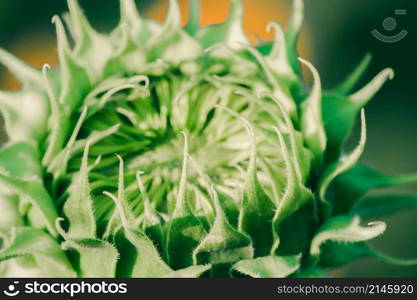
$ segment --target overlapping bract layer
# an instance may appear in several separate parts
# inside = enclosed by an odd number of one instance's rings
[[[234,0],[226,23],[199,28],[197,1],[191,1],[189,24],[182,29],[177,2],[172,0],[166,22],[160,25],[139,15],[132,0],[120,0],[121,22],[110,35],[99,34],[89,24],[75,0],[68,0],[70,14],[65,16],[66,29],[59,16],[53,18],[58,38],[59,68],[34,70],[4,51],[0,51],[0,59],[23,83],[23,89],[14,93],[0,92],[0,101],[9,139],[0,152],[1,212],[0,232],[2,237],[0,256],[4,276],[160,277],[237,276],[267,277],[308,276],[325,267],[334,267],[360,256],[381,256],[362,243],[384,232],[385,224],[377,221],[361,227],[358,217],[376,208],[385,212],[417,205],[416,197],[404,197],[397,203],[393,197],[360,200],[371,188],[415,182],[417,176],[389,177],[357,164],[366,142],[365,114],[362,110],[362,132],[359,144],[350,154],[343,154],[342,147],[360,111],[393,72],[386,68],[366,86],[352,95],[352,89],[369,61],[368,57],[344,84],[334,92],[323,92],[317,70],[303,58],[298,61],[295,47],[302,20],[302,1],[294,1],[294,15],[286,33],[274,22],[267,27],[276,32],[274,41],[254,47],[249,44],[241,26],[243,10],[240,1]],[[309,93],[304,93],[299,61],[311,71],[315,83]],[[74,45],[67,39],[66,30],[71,33]]]

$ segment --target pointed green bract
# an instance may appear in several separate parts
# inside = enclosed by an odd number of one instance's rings
[[[273,256],[268,256],[247,260],[243,260],[234,265],[233,268],[237,271],[243,274],[250,276],[254,278],[282,278],[287,277],[296,271],[300,266],[300,256],[289,256],[285,257]]]
[[[12,230],[10,240],[0,252],[0,261],[18,257],[32,256],[35,260],[37,267],[40,268],[46,277],[75,277],[75,273],[67,257],[58,244],[50,235],[38,229],[27,227],[18,227]]]

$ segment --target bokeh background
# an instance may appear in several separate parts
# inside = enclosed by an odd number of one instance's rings
[[[367,52],[374,54],[372,64],[362,82],[364,84],[383,68],[388,66],[394,68],[396,75],[395,79],[387,84],[367,108],[368,132],[369,138],[362,161],[382,171],[397,174],[417,172],[417,0],[307,0],[305,4],[306,15],[300,46],[300,55],[312,61],[321,73],[324,88],[330,89],[336,86],[358,63]],[[30,64],[40,67],[46,62],[53,66],[57,63],[54,28],[50,22],[52,15],[66,12],[66,0],[60,0],[0,0],[0,47],[5,48]],[[383,236],[374,240],[373,244],[386,253],[397,257],[410,258],[417,258],[417,209],[382,218],[388,223],[388,229]],[[251,40],[272,38],[264,31],[268,21],[275,20],[285,26],[290,12],[291,0],[244,0],[245,10],[245,29]],[[372,260],[363,259],[337,271],[338,275],[349,276],[387,276],[391,277],[406,276],[417,277],[417,267],[396,267]],[[79,0],[90,20],[101,31],[110,31],[118,21],[118,0]],[[229,0],[202,0],[203,17],[202,25],[221,22],[226,18],[229,6]],[[136,0],[143,15],[162,21],[165,15],[168,4],[168,0]],[[393,35],[404,29],[408,31],[408,35],[402,40],[396,43],[384,43],[374,38],[370,33],[374,28],[387,35]],[[0,65],[0,88],[10,90],[19,88],[19,83]],[[395,17],[398,27],[391,31],[384,30],[383,20],[388,17]],[[409,186],[397,191],[417,195],[417,186]],[[188,6],[186,0],[179,0],[184,16]],[[395,16],[395,9],[405,9],[407,14],[403,16]],[[354,143],[355,133],[351,142]]]

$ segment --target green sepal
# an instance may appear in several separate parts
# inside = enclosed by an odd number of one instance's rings
[[[181,28],[180,20],[180,13],[177,0],[170,0],[169,12],[164,25],[160,32],[149,40],[148,47],[149,60],[153,61],[160,58],[162,61],[171,63],[174,65],[178,65],[182,62],[196,60],[203,52],[203,48],[199,43]]]
[[[221,264],[230,263],[244,259],[252,258],[254,250],[251,244],[251,240],[249,237],[233,228],[227,220],[224,212],[216,192],[212,186],[211,189],[211,196],[214,203],[216,216],[213,224],[208,234],[193,252],[193,258],[194,264],[204,264],[208,263],[213,264]]]
[[[242,260],[233,265],[233,269],[245,275],[255,278],[283,278],[287,277],[297,271],[300,266],[300,254],[295,256],[268,256],[260,257],[252,259]]]
[[[366,197],[362,199],[355,205],[351,211],[352,214],[358,215],[364,218],[369,218],[376,217],[393,214],[404,211],[409,211],[409,210],[417,208],[417,196],[401,195],[378,195],[376,196],[372,196]]]
[[[0,194],[0,210],[2,213],[2,217],[0,220],[0,250],[2,247],[2,242],[3,234],[7,234],[13,227],[19,227],[24,225],[24,220],[19,210],[19,196],[15,195]]]
[[[333,92],[336,94],[346,95],[352,92],[355,87],[368,68],[372,59],[372,55],[368,53],[364,57],[357,67],[355,69]]]
[[[294,158],[290,155],[281,132],[276,128],[274,128],[278,136],[281,150],[285,164],[287,183],[285,190],[279,202],[272,220],[272,225],[274,237],[274,243],[270,253],[273,255],[294,255],[306,250],[307,247],[313,233],[314,227],[317,222],[317,210],[312,193],[304,186],[301,180],[297,175],[294,165]]]
[[[367,166],[361,165],[356,165],[350,170],[336,178],[333,185],[334,197],[334,213],[341,214],[346,214],[359,203],[357,202],[370,191],[377,188],[384,188],[416,183],[417,181],[417,174],[403,175],[387,175],[382,173]]]
[[[68,189],[69,197],[65,202],[63,210],[69,221],[69,226],[68,235],[75,239],[84,239],[89,238],[93,239],[96,238],[96,223],[93,211],[93,202],[90,193],[91,193],[90,189],[88,176],[89,172],[88,159],[88,153],[90,145],[88,142],[84,151],[81,166],[79,172],[73,175],[72,182]]]
[[[352,261],[360,258],[369,257],[378,259],[383,262],[394,265],[401,266],[412,266],[417,265],[417,259],[401,259],[393,257],[383,254],[378,251],[374,249],[366,242],[346,243],[334,242],[330,241],[322,245],[321,249],[322,253],[319,262],[319,266],[323,268],[330,268],[339,267],[344,265]]]
[[[240,49],[244,43],[248,46],[249,42],[243,30],[242,18],[243,12],[242,4],[242,0],[231,0],[231,7],[228,18],[224,23],[220,24],[213,25],[202,28],[198,31],[196,36],[201,43],[204,48],[208,48],[211,46],[220,42],[225,43],[229,47],[233,49]]]
[[[314,154],[316,162],[321,163],[327,143],[327,138],[324,127],[324,123],[322,115],[322,92],[320,76],[314,66],[309,62],[300,58],[300,62],[307,66],[312,74],[314,79],[314,83],[310,95],[301,103],[301,130],[303,134],[305,142],[308,147]]]
[[[368,226],[361,226],[359,217],[355,216],[338,216],[327,220],[318,230],[312,240],[309,253],[313,259],[317,259],[323,254],[321,248],[325,243],[330,241],[351,243],[367,241],[381,234],[385,231],[386,225],[384,222],[371,222],[366,225]]]
[[[47,122],[49,111],[49,107],[48,100],[44,92],[37,91],[35,88],[30,90],[23,90],[16,92],[10,92],[0,91],[0,110],[4,119],[4,125],[10,142],[19,142],[21,141],[35,143],[37,144],[41,142],[47,133]]]
[[[41,167],[39,163],[40,159],[40,155],[38,150],[34,144],[26,142],[18,142],[16,143],[9,143],[3,146],[0,150],[0,166],[6,173],[12,177],[24,180],[40,180],[42,175]]]
[[[76,275],[67,257],[53,237],[41,230],[31,227],[17,227],[12,230],[10,240],[4,249],[0,251],[0,261],[2,261],[18,257],[30,256],[34,257],[37,267],[40,268],[47,277],[75,277]]]
[[[341,153],[342,147],[353,128],[355,120],[360,110],[368,103],[381,87],[387,79],[392,79],[394,75],[393,69],[385,69],[375,76],[375,78],[363,88],[355,93],[350,95],[346,95],[338,93],[327,93],[323,95],[322,106],[323,116],[323,120],[328,141],[328,145],[326,154],[329,161],[337,160]]]
[[[301,69],[299,64],[298,57],[297,45],[303,21],[304,15],[304,0],[294,0],[293,4],[292,13],[287,30],[285,36],[287,44],[288,57],[291,65],[294,71],[297,75],[301,75]]]
[[[48,229],[52,235],[56,235],[56,230],[54,225],[55,221],[58,216],[56,207],[54,202],[46,190],[43,186],[40,181],[36,180],[26,181],[21,180],[2,173],[0,173],[0,183],[4,184],[8,188],[13,192],[19,195],[21,198],[26,199],[40,210],[43,216],[43,221],[45,221],[47,225]]]
[[[322,213],[325,217],[331,215],[332,205],[326,198],[326,194],[332,182],[340,175],[348,171],[353,168],[358,161],[364,150],[367,136],[366,133],[366,128],[365,113],[362,109],[361,120],[361,135],[359,143],[357,147],[350,153],[340,158],[338,161],[331,164],[325,169],[321,178],[318,185],[318,195],[320,202],[322,205]],[[334,201],[338,201],[337,199]]]
[[[69,16],[71,21],[71,25],[74,41],[75,39],[75,47],[73,51],[74,58],[77,60],[78,64],[84,66],[88,73],[91,82],[96,82],[101,79],[103,75],[102,73],[105,65],[113,51],[112,46],[109,39],[95,31],[89,23],[78,3],[78,0],[67,0],[67,4],[69,9]]]
[[[186,193],[187,173],[188,151],[188,140],[186,134],[182,132],[184,136],[184,151],[181,178],[178,189],[178,193],[172,217],[166,224],[165,243],[165,253],[163,253],[165,259],[174,270],[181,269],[193,264],[192,254],[194,250],[204,238],[207,233],[200,219],[193,215],[187,204]]]
[[[108,242],[97,239],[72,239],[68,238],[62,245],[63,249],[68,250],[75,250],[76,252],[72,258],[76,266],[77,272],[79,277],[90,278],[111,278],[115,277],[116,271],[116,267],[119,256],[117,249]]]

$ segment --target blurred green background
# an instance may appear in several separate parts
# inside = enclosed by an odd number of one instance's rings
[[[301,55],[313,62],[321,73],[324,88],[330,89],[336,86],[358,63],[367,52],[374,54],[372,64],[361,84],[365,84],[374,75],[382,69],[389,66],[395,70],[396,78],[387,84],[366,109],[368,124],[368,142],[362,161],[382,171],[397,174],[417,172],[417,0],[315,0],[305,2],[306,15],[300,48]],[[0,47],[5,48],[29,63],[39,67],[45,63],[56,64],[55,41],[54,28],[50,22],[52,15],[66,12],[66,0],[40,0],[36,1],[20,0],[0,0]],[[408,258],[417,258],[417,210],[383,218],[389,224],[386,233],[381,237],[374,240],[373,244],[386,253],[397,257]],[[270,37],[263,31],[267,23],[275,19],[285,26],[289,13],[291,1],[281,0],[245,0],[245,29],[253,39],[253,32],[262,38]],[[349,276],[408,276],[417,277],[417,267],[396,267],[372,260],[365,259],[351,264],[342,270],[338,271],[338,275]],[[79,0],[95,27],[108,32],[118,21],[118,0]],[[203,24],[222,21],[227,14],[229,0],[203,0]],[[167,0],[138,0],[137,4],[145,15],[162,20],[167,8]],[[408,35],[402,40],[396,43],[383,43],[370,34],[374,28],[387,35],[393,35],[404,29],[408,31]],[[4,68],[0,65],[0,89],[18,89],[17,83]],[[397,28],[391,31],[384,30],[383,21],[388,17],[394,17],[397,22]],[[410,186],[397,191],[416,195],[417,186]],[[405,9],[408,14],[400,16],[395,15],[395,9]],[[180,2],[184,12],[187,8],[184,0]],[[355,144],[355,133],[351,142]]]

